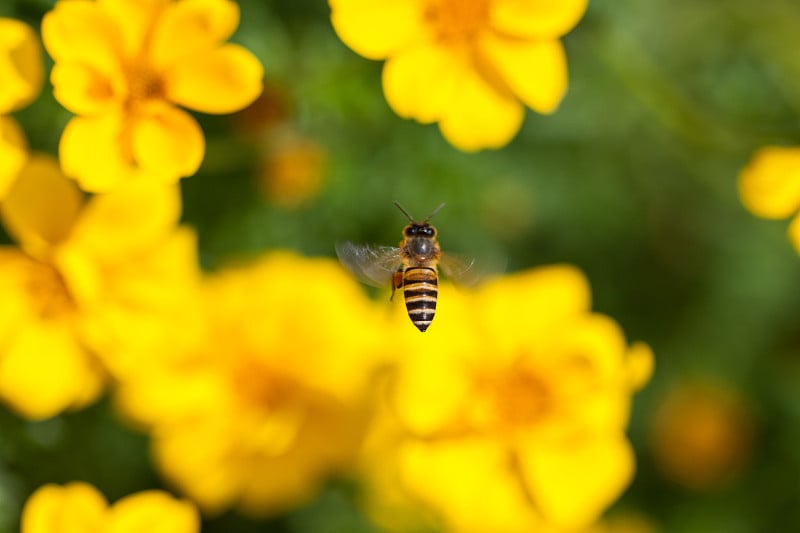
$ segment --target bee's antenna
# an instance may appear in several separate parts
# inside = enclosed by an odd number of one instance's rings
[[[423,222],[423,223],[427,223],[435,214],[445,206],[444,202],[441,204],[432,212],[429,215]]]
[[[412,216],[396,201],[393,201],[394,205],[412,222],[415,222]]]

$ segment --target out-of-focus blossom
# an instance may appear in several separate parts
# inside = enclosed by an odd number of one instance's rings
[[[510,141],[521,127],[526,106],[540,113],[551,113],[557,108],[567,88],[567,70],[565,53],[559,39],[576,25],[586,10],[588,0],[551,0],[528,2],[516,0],[391,0],[376,2],[361,0],[329,0],[334,28],[345,44],[364,57],[387,60],[383,72],[383,90],[388,103],[398,115],[425,123],[438,122],[443,135],[451,144],[464,151],[502,147]]]
[[[27,25],[14,19],[0,18],[0,200],[4,197],[12,183],[24,165],[28,156],[26,139],[20,127],[11,117],[3,116],[29,104],[40,92],[43,80],[43,71],[41,47],[34,31]]]
[[[721,487],[734,480],[746,465],[751,455],[755,430],[755,421],[745,399],[731,386],[717,381],[697,380],[678,384],[670,390],[655,413],[652,421],[651,444],[654,459],[665,477],[685,487],[695,490],[707,490]]]
[[[41,45],[34,31],[30,26],[18,20],[0,17],[0,115],[22,108],[32,102],[38,95],[41,89],[43,80],[43,71]]]
[[[322,186],[326,169],[327,153],[324,147],[312,137],[303,133],[298,126],[294,111],[294,104],[285,86],[275,82],[266,84],[263,92],[255,102],[232,117],[233,127],[247,137],[258,155],[258,163],[255,173],[256,185],[262,197],[268,202],[286,208],[297,208],[307,204],[317,196]]]
[[[163,491],[153,490],[136,493],[125,497],[110,506],[100,491],[87,483],[74,482],[61,486],[52,484],[43,486],[33,493],[26,503],[23,511],[21,533],[141,533],[146,531],[150,533],[198,533],[200,529],[200,519],[196,508],[189,502],[178,500]]]
[[[325,168],[326,153],[321,145],[310,138],[288,128],[280,128],[264,139],[264,154],[258,170],[258,187],[267,201],[285,207],[293,208],[304,204],[317,195],[322,185]]]
[[[365,450],[366,477],[373,481],[370,513],[383,523],[433,516],[448,531],[471,533],[498,531],[510,533],[589,527],[629,484],[634,470],[634,456],[625,434],[632,394],[649,379],[653,363],[651,350],[640,342],[629,347],[618,325],[610,318],[589,312],[589,285],[581,273],[570,267],[554,266],[501,277],[470,296],[442,285],[435,323],[423,336],[408,326],[406,317],[399,315],[397,347],[400,353],[396,378],[389,389],[391,424],[381,420],[375,427],[391,437],[371,435]],[[415,511],[411,502],[424,503],[423,511]]]
[[[224,270],[210,277],[205,287],[206,334],[193,349],[177,354],[169,345],[151,354],[150,363],[121,383],[117,398],[124,413],[151,430],[154,459],[167,480],[198,503],[204,512],[215,513],[235,505],[251,515],[268,515],[284,511],[311,499],[327,476],[347,470],[359,445],[366,419],[366,393],[381,343],[376,310],[357,284],[331,259],[310,259],[276,251],[251,265]]]
[[[135,356],[137,350],[125,348],[126,342],[148,347],[148,340],[169,325],[169,319],[181,309],[192,306],[191,289],[197,275],[194,235],[188,230],[175,227],[181,210],[178,187],[137,183],[86,201],[76,185],[61,174],[57,162],[48,156],[34,155],[23,169],[0,207],[3,223],[20,247],[0,246],[0,398],[25,417],[43,418],[90,403],[101,392],[108,370],[113,374],[134,363],[121,355]]]
[[[796,250],[800,253],[800,216],[796,216],[800,208],[800,147],[783,147],[771,146],[762,148],[756,152],[749,163],[742,170],[739,176],[739,193],[741,200],[747,209],[757,216],[770,219],[783,219],[795,216],[789,228],[789,237]]]
[[[136,177],[168,184],[195,173],[202,161],[205,149],[203,132],[194,118],[178,106],[205,113],[231,113],[251,103],[261,92],[263,69],[256,57],[241,46],[225,42],[237,28],[239,21],[239,6],[231,0],[153,0],[130,2],[121,0],[87,1],[62,0],[43,18],[42,29],[45,46],[55,62],[51,76],[57,101],[76,115],[65,128],[60,141],[60,160],[66,174],[77,179],[84,190],[104,192]]]

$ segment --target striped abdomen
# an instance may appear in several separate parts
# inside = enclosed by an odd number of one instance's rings
[[[409,316],[414,325],[422,332],[426,331],[434,316],[437,301],[438,287],[438,276],[436,270],[430,267],[407,267],[403,273],[403,288],[406,305]]]

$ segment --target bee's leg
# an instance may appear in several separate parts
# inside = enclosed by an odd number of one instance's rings
[[[396,290],[402,288],[403,284],[403,271],[399,270],[393,274],[392,287],[392,292],[390,297],[390,301],[392,301],[394,295]]]

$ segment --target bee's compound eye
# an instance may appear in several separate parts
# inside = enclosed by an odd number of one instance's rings
[[[405,228],[404,232],[405,236],[413,236],[417,234],[417,228],[413,226],[409,226]]]
[[[432,237],[434,234],[435,233],[433,228],[429,226],[422,228],[422,231],[424,235]]]

